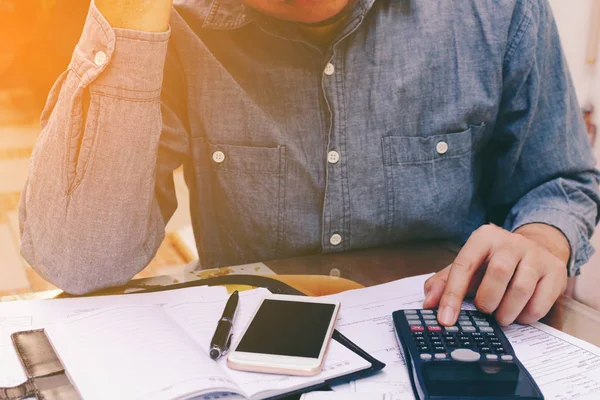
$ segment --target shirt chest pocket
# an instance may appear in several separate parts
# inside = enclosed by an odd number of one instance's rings
[[[283,212],[285,204],[285,184],[286,146],[267,147],[243,146],[211,143],[202,138],[193,139],[194,164],[196,168],[197,196],[201,201],[198,208],[200,214],[199,223],[203,225],[198,232],[213,232],[210,238],[202,238],[201,242],[205,244],[209,264],[230,264],[243,260],[256,260],[273,258],[277,255],[280,244],[283,239]],[[225,254],[227,259],[211,259],[211,249],[215,249],[215,254]]]
[[[385,173],[387,208],[387,226],[390,241],[405,240],[443,238],[459,234],[467,218],[474,193],[476,180],[473,165],[474,137],[478,136],[484,125],[478,125],[461,132],[435,135],[426,137],[387,136],[382,139],[383,160]]]

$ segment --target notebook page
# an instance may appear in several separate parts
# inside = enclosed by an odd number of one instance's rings
[[[165,310],[198,344],[208,355],[210,348],[210,342],[226,305],[228,298],[218,298],[213,300],[205,299],[197,301],[180,302],[168,305]],[[266,289],[261,288],[252,290],[240,292],[240,299],[233,326],[232,339],[234,343],[240,335],[247,323],[258,306],[259,302],[271,292]]]
[[[240,390],[192,339],[158,306],[125,306],[105,309],[71,318],[48,328],[47,333],[53,346],[82,397],[86,399],[140,399],[151,400],[185,398],[211,392],[236,392]]]
[[[164,305],[178,302],[201,301],[207,299],[228,298],[227,290],[223,287],[202,287],[195,287],[150,293],[139,293],[128,295],[120,295],[62,299],[16,301],[12,302],[0,303],[0,387],[16,386],[26,381],[26,376],[13,346],[10,336],[13,332],[45,328],[55,322],[62,322],[65,318],[97,310],[101,308],[128,305]]]
[[[239,371],[228,368],[226,362],[226,357],[219,358],[218,363],[232,380],[238,383],[245,393],[250,397],[258,399],[274,395],[274,393],[287,392],[307,386],[312,382],[318,383],[331,378],[368,368],[371,364],[336,341],[332,340],[326,358],[322,373],[315,377],[297,377],[281,375],[253,373]],[[226,300],[210,302],[178,304],[165,309],[192,337],[196,339],[201,347],[207,351],[218,321],[225,306]],[[233,336],[233,343],[237,341],[251,318],[263,297],[271,293],[265,289],[256,289],[249,291],[241,292],[239,307],[234,323]]]

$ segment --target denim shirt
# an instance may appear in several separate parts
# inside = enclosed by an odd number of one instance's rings
[[[511,231],[530,223],[544,223],[562,230],[572,247],[571,275],[593,254],[588,242],[598,218],[598,175],[550,7],[546,0],[359,0],[330,45],[322,48],[308,41],[296,25],[263,16],[234,0],[176,0],[169,32],[156,34],[112,29],[93,4],[71,64],[53,90],[42,119],[44,131],[33,156],[30,177],[21,206],[24,255],[42,275],[74,293],[125,282],[149,262],[164,235],[164,226],[176,208],[172,171],[183,163],[191,200],[191,215],[202,267],[217,267],[318,252],[336,252],[424,239],[449,239],[464,242],[477,227],[491,222]],[[91,99],[86,121],[81,115],[82,99],[88,92]]]

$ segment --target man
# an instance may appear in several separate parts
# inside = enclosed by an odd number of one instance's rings
[[[333,252],[420,239],[457,239],[467,242],[454,263],[427,282],[425,307],[440,306],[440,323],[454,324],[463,298],[471,292],[479,309],[494,314],[500,323],[531,322],[543,317],[566,286],[567,273],[576,274],[592,253],[588,242],[598,218],[598,176],[548,3],[542,0],[282,0],[186,0],[172,8],[169,0],[96,0],[69,68],[54,87],[42,117],[43,131],[32,158],[30,176],[21,206],[23,254],[42,276],[68,291],[77,294],[127,281],[151,260],[164,235],[164,227],[176,207],[171,171],[183,163],[191,197],[191,212],[202,267],[216,267],[316,252]]]

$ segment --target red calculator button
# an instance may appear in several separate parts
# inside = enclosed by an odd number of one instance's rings
[[[431,332],[440,332],[442,331],[442,327],[440,326],[428,326],[428,330]]]
[[[423,326],[410,326],[411,332],[423,332],[425,327]]]

